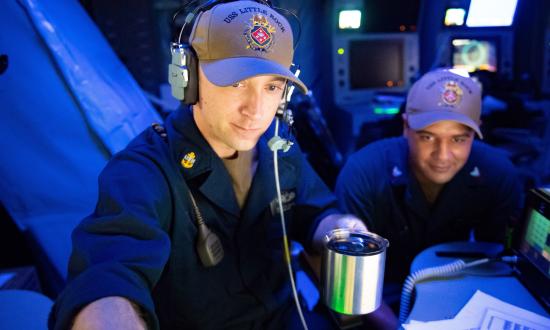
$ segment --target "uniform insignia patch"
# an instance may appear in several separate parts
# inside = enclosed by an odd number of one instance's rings
[[[402,175],[402,173],[400,169],[396,166],[394,166],[392,170],[392,176],[394,177],[398,177]]]
[[[444,89],[441,95],[441,98],[444,104],[452,106],[456,106],[461,103],[463,92],[462,90],[456,81],[449,80],[451,81],[446,82],[444,86]]]
[[[296,191],[294,189],[292,190],[282,191],[281,194],[281,199],[283,207],[283,211],[285,212],[291,209],[295,202],[296,195]],[[279,200],[275,197],[270,203],[270,207],[272,216],[274,216],[280,213],[278,201]]]
[[[470,172],[470,175],[473,177],[480,177],[480,175],[481,175],[479,170],[477,166]]]
[[[248,26],[244,33],[245,38],[248,44],[247,48],[259,51],[263,51],[267,52],[272,46],[274,41],[275,27],[272,26],[264,15],[256,14],[251,20],[252,24]]]
[[[189,152],[182,158],[181,163],[182,166],[187,169],[192,168],[196,160],[196,156],[194,152]]]

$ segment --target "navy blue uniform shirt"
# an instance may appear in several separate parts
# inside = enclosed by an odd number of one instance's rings
[[[510,220],[519,218],[523,203],[522,190],[513,165],[499,150],[475,140],[468,161],[452,180],[446,184],[433,205],[428,202],[418,182],[409,168],[409,156],[407,139],[400,137],[377,141],[364,147],[350,157],[339,175],[336,186],[336,194],[343,209],[363,219],[370,230],[388,239],[390,243],[387,254],[385,278],[390,281],[402,282],[408,273],[410,264],[415,256],[425,248],[439,243],[469,239],[470,230],[474,230],[475,240],[504,242],[506,224],[510,224]]]
[[[56,302],[50,320],[50,327],[66,329],[78,311],[88,303],[106,296],[125,296],[143,308],[150,327],[166,329],[279,329],[285,327],[277,317],[279,311],[292,303],[287,269],[283,259],[282,229],[275,205],[276,195],[273,167],[273,155],[267,146],[267,134],[258,142],[258,164],[245,205],[240,210],[234,193],[230,177],[222,162],[199,132],[188,109],[181,109],[166,120],[167,142],[152,129],[146,130],[110,161],[99,177],[99,198],[95,211],[73,231],[73,248],[69,269],[69,283]],[[289,236],[307,246],[318,221],[330,213],[335,213],[336,199],[312,169],[296,145],[287,153],[279,152],[279,170]],[[192,192],[207,226],[219,236],[226,255],[218,265],[207,269],[202,265],[195,250],[196,224],[187,190]],[[180,162],[187,154],[188,169]]]

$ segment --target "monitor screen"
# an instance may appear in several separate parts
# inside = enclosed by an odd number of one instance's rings
[[[527,221],[528,222],[520,244],[520,251],[526,258],[549,278],[550,278],[550,220],[538,210],[533,208],[529,210]]]
[[[517,4],[517,0],[471,0],[466,21],[466,25],[469,27],[485,27],[508,26],[512,26]]]
[[[464,39],[452,39],[451,43],[452,51],[452,68],[464,70],[468,72],[483,71],[497,72],[497,48],[495,40]]]
[[[525,212],[523,217],[523,221],[520,232],[522,234],[515,237],[519,238],[515,241],[515,249],[518,254],[518,258],[515,268],[515,274],[522,283],[542,305],[546,309],[550,312],[550,195],[543,189],[531,189],[527,195]]]
[[[349,49],[349,86],[351,90],[371,88],[386,88],[399,87],[403,86],[405,78],[403,65],[404,49],[403,41],[398,39],[391,39],[387,40],[381,39],[370,40],[366,39],[362,40],[357,39],[350,42]]]

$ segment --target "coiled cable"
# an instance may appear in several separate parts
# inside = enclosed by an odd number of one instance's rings
[[[415,287],[416,283],[423,281],[427,279],[446,277],[459,272],[467,268],[468,268],[495,261],[501,261],[509,263],[517,263],[517,256],[501,256],[503,257],[481,259],[467,263],[460,259],[448,264],[440,266],[427,268],[419,270],[411,274],[407,277],[403,286],[401,297],[399,315],[399,323],[403,324],[406,320],[409,314],[410,305],[413,291]]]

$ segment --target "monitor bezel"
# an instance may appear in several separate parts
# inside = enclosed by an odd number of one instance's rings
[[[333,86],[335,103],[342,106],[370,103],[375,96],[379,94],[403,93],[407,91],[410,86],[413,79],[418,73],[419,64],[418,57],[418,35],[415,33],[369,33],[367,34],[359,34],[341,35],[333,39]],[[403,64],[403,83],[401,86],[389,87],[379,87],[356,89],[351,88],[351,77],[349,68],[350,60],[350,56],[349,52],[351,43],[357,41],[379,41],[382,40],[396,40],[401,42],[403,47],[403,54],[402,58]],[[338,55],[338,49],[344,49],[344,55]]]

